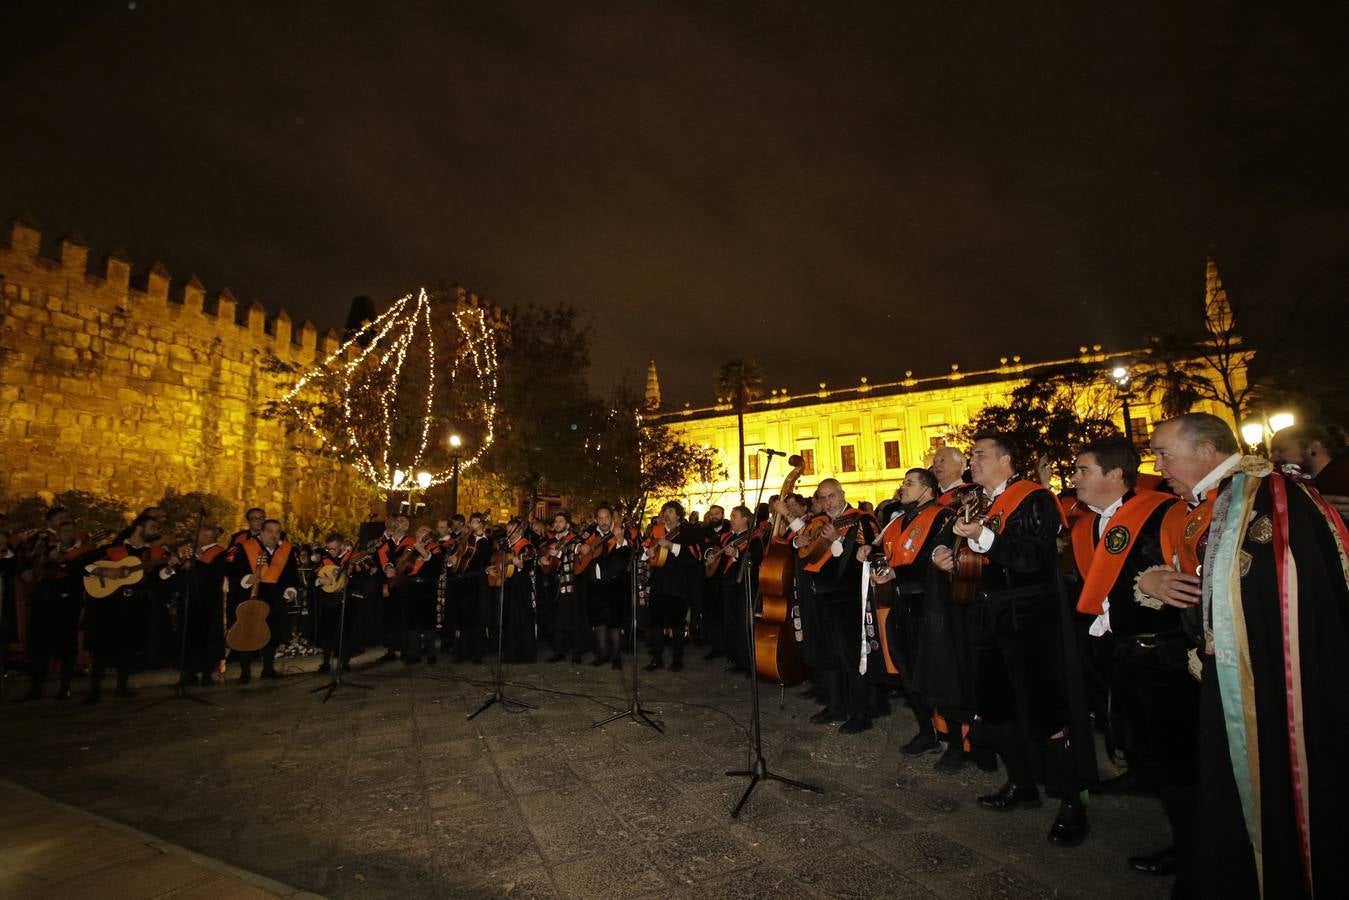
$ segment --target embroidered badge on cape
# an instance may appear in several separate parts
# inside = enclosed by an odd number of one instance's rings
[[[989,528],[994,533],[1000,533],[1001,519],[1000,515],[994,514],[986,519],[984,523],[985,527]]]
[[[1249,573],[1253,559],[1250,553],[1246,552],[1244,549],[1239,552],[1239,569],[1240,577],[1244,578]]]
[[[1103,543],[1108,553],[1117,555],[1126,549],[1130,541],[1130,534],[1127,528],[1121,525],[1116,525],[1108,530],[1103,538]]]
[[[1270,518],[1266,515],[1261,515],[1247,528],[1247,538],[1252,541],[1262,544],[1266,544],[1272,542],[1273,532],[1273,527]]]

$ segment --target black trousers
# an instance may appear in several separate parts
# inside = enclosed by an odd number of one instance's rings
[[[51,659],[56,658],[60,663],[62,689],[69,688],[73,676],[78,647],[79,620],[83,604],[83,597],[75,591],[39,590],[31,612],[26,650],[30,660],[30,672],[33,691],[40,691],[48,673]]]
[[[734,581],[722,581],[719,585],[722,630],[724,635],[724,651],[733,666],[751,667],[753,651],[752,643],[747,631],[747,613],[745,603],[745,593],[743,585]]]
[[[673,660],[682,660],[685,640],[685,626],[689,608],[688,597],[673,593],[657,592],[653,589],[650,599],[651,626],[648,644],[652,656],[658,658],[663,655],[663,630],[667,628],[671,631],[670,642]]]
[[[1201,686],[1188,672],[1189,641],[1181,634],[1138,640],[1125,636],[1116,636],[1110,673],[1110,694],[1114,711],[1128,725],[1120,740],[1132,767],[1156,789],[1171,826],[1177,862],[1177,885],[1192,885],[1198,830],[1198,734]]]

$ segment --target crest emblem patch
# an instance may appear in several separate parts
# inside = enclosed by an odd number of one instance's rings
[[[994,514],[985,520],[984,525],[996,534],[996,533],[1000,533],[1001,521],[1001,516],[998,514]]]
[[[1247,531],[1247,535],[1248,539],[1257,543],[1265,544],[1271,542],[1273,533],[1272,523],[1270,519],[1267,515],[1261,515],[1250,525]]]
[[[1131,536],[1127,528],[1120,524],[1109,529],[1103,537],[1103,543],[1108,553],[1118,554],[1124,551],[1129,545]]]

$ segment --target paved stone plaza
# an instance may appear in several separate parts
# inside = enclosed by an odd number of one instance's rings
[[[541,707],[528,713],[492,708],[471,722],[464,719],[486,696],[486,667],[382,665],[356,673],[374,691],[344,690],[324,705],[308,689],[325,682],[315,675],[291,675],[278,683],[209,689],[210,707],[172,699],[164,686],[87,709],[73,701],[3,706],[0,773],[30,789],[293,887],[335,897],[752,897],[1131,898],[1166,897],[1170,882],[1130,873],[1124,856],[1158,849],[1168,835],[1156,800],[1136,797],[1094,797],[1091,838],[1078,850],[1055,849],[1044,840],[1054,808],[1000,815],[977,809],[973,799],[1001,784],[1002,776],[970,769],[953,779],[932,772],[933,757],[905,760],[898,749],[913,733],[912,717],[902,706],[870,732],[850,737],[806,721],[816,707],[788,692],[783,706],[775,687],[763,691],[766,756],[775,771],[824,786],[822,796],[770,784],[759,787],[737,822],[728,815],[746,782],[723,774],[746,764],[749,684],[699,660],[677,676],[664,671],[643,680],[644,705],[661,713],[665,735],[626,720],[595,730],[590,722],[626,705],[618,675],[609,669],[542,664],[512,668],[510,692]]]

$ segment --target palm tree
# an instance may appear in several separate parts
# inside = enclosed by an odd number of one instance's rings
[[[755,360],[737,358],[725,363],[718,372],[716,385],[719,402],[729,402],[737,416],[739,447],[738,468],[739,495],[741,504],[745,503],[745,474],[746,468],[744,426],[744,416],[751,403],[762,394],[764,380],[760,364]]]

